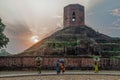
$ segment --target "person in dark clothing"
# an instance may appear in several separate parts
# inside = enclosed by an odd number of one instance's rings
[[[56,70],[57,74],[60,74],[61,70],[60,64],[59,60],[57,60],[56,65]]]

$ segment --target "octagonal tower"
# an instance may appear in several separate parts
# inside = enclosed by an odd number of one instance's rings
[[[64,8],[64,20],[63,24],[64,22],[64,27],[76,26],[80,26],[85,24],[84,13],[84,6],[83,6],[79,4],[71,4],[65,7]]]

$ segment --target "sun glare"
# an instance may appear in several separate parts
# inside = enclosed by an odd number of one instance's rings
[[[37,36],[32,36],[31,38],[32,42],[37,43],[39,41],[39,37]]]

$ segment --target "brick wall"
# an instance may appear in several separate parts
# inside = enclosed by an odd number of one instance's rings
[[[31,57],[23,56],[25,57],[0,57],[0,70],[34,70],[38,69],[36,67],[36,60],[35,62],[36,57],[35,56]],[[93,58],[85,57],[66,57],[65,60],[66,60],[66,64],[65,64],[67,69],[83,69],[85,70],[90,69],[94,69],[94,63]],[[107,70],[107,69],[114,70],[120,70],[120,66],[119,62],[120,64],[120,59],[114,59],[102,58],[99,63],[99,65],[100,69]],[[57,60],[61,58],[62,57],[42,57],[42,68],[45,69],[55,69],[55,64]]]

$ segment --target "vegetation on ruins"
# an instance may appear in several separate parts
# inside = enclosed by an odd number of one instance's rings
[[[6,47],[7,43],[8,45],[9,40],[3,32],[5,28],[5,26],[2,22],[1,18],[0,20],[0,49],[4,47]]]

